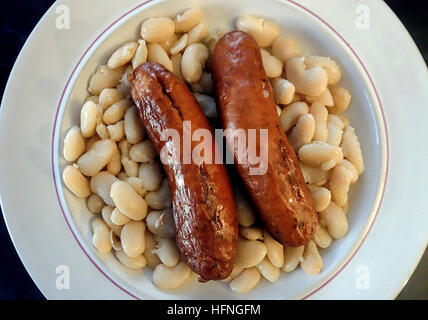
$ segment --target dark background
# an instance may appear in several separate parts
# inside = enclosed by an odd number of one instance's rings
[[[24,0],[19,1],[0,1],[0,59],[1,77],[0,88],[2,96],[10,71],[20,50],[31,31],[42,16],[53,3],[52,0]],[[0,253],[0,299],[45,299],[29,276],[22,264],[13,246],[4,223],[3,215],[0,213],[0,242],[2,246]],[[416,42],[424,57],[426,62],[428,58],[428,7],[425,0],[387,0],[386,2],[400,18]],[[398,298],[403,299],[428,299],[428,256],[426,252],[424,258],[413,276]]]

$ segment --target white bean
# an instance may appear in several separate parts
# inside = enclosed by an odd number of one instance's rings
[[[96,127],[96,134],[102,139],[108,139],[110,138],[108,130],[104,123],[98,123]]]
[[[121,161],[124,168],[126,174],[130,177],[137,177],[138,175],[139,166],[138,163],[131,159],[130,159],[122,154],[122,156]]]
[[[173,21],[169,18],[165,17],[158,17],[156,18],[151,18],[143,22],[141,29],[141,36],[145,41],[150,42],[160,42],[164,41],[170,37],[175,31],[175,25]]]
[[[341,147],[342,148],[344,157],[352,163],[358,171],[358,174],[361,174],[364,170],[364,163],[360,143],[353,127],[348,125],[345,130],[343,136]]]
[[[297,93],[295,93],[293,99],[292,103],[295,102],[302,102],[304,99],[302,95]]]
[[[144,222],[140,221],[131,221],[123,226],[120,236],[123,251],[130,257],[136,257],[140,255],[144,252],[145,248],[145,239],[144,234],[146,226]]]
[[[310,112],[313,116],[315,121],[315,132],[313,138],[314,141],[321,141],[326,142],[328,138],[328,130],[327,126],[328,112],[327,108],[322,104],[317,102],[315,102],[311,105],[309,113]]]
[[[109,206],[114,207],[115,205],[110,195],[110,191],[112,184],[119,180],[115,176],[110,173],[106,171],[102,171],[92,177],[90,181],[90,188],[92,192],[96,194]]]
[[[148,46],[148,61],[158,63],[162,65],[167,69],[172,72],[173,70],[172,62],[164,48],[159,44],[157,43],[149,43]]]
[[[111,173],[111,174],[115,176],[116,175],[121,171],[122,165],[121,160],[121,156],[119,151],[120,150],[116,148],[116,150],[110,161],[107,165],[107,171]]]
[[[306,244],[305,249],[303,255],[303,260],[300,264],[301,267],[306,274],[311,275],[316,275],[321,271],[323,264],[322,258],[321,257],[318,251],[316,244],[311,240]]]
[[[123,228],[123,226],[119,226],[115,224],[111,221],[111,215],[114,209],[115,208],[113,208],[109,206],[106,206],[102,209],[101,214],[104,221],[113,231],[116,236],[120,237],[121,232]]]
[[[228,283],[240,275],[244,270],[245,269],[236,265],[235,264],[230,275],[226,278],[220,281]]]
[[[99,136],[95,135],[93,136],[86,141],[85,152],[89,151],[91,149],[95,142],[97,142],[101,140]]]
[[[130,97],[130,86],[129,86],[125,83],[121,81],[120,82],[116,87],[116,89],[120,92],[123,97]]]
[[[348,169],[352,176],[351,184],[356,182],[358,180],[359,176],[358,171],[354,165],[349,161],[345,159],[344,159],[341,164],[342,165],[347,169]]]
[[[115,204],[121,212],[130,218],[137,221],[144,219],[147,213],[147,204],[145,200],[140,196],[136,192],[127,182],[121,181],[117,181],[112,184],[110,194]]]
[[[133,161],[140,162],[151,162],[157,157],[157,153],[155,148],[151,140],[147,139],[145,140],[132,146],[129,153],[130,157]]]
[[[333,114],[329,114],[328,117],[327,122],[328,134],[327,143],[331,144],[332,145],[339,146],[342,140],[344,125],[344,124],[340,117],[337,116]]]
[[[236,199],[237,213],[238,221],[239,225],[246,227],[250,227],[255,221],[256,217],[254,211],[246,199],[243,198],[243,196],[238,194],[235,199]]]
[[[124,181],[126,182],[129,178],[126,174],[125,172],[120,172],[117,176],[117,177],[120,181]]]
[[[180,53],[177,54],[172,56],[171,59],[173,68],[173,72],[179,79],[184,80],[183,76],[182,75],[181,68],[182,54]]]
[[[63,153],[65,160],[70,161],[76,161],[85,150],[85,141],[80,130],[79,126],[73,126],[67,133],[64,140],[64,144]]]
[[[305,97],[306,101],[311,102],[315,102],[323,104],[325,106],[332,107],[334,106],[334,102],[330,91],[328,88],[320,95],[315,97],[313,96],[307,96]]]
[[[283,65],[281,61],[272,55],[267,51],[263,49],[261,49],[261,53],[263,65],[266,75],[269,78],[275,78],[280,77],[282,73]]]
[[[122,156],[129,157],[129,152],[132,146],[132,142],[131,144],[128,140],[125,139],[121,139],[123,140],[119,141],[117,146],[118,146]]]
[[[312,56],[305,58],[305,63],[308,68],[312,68],[321,67],[327,72],[328,78],[328,85],[333,85],[337,83],[341,78],[341,72],[340,68],[336,62],[330,58],[328,57]]]
[[[237,30],[246,32],[250,34],[255,40],[258,44],[262,48],[271,46],[279,35],[278,27],[271,21],[249,15],[242,17],[238,19],[237,24]]]
[[[91,101],[95,103],[96,104],[100,103],[99,102],[99,96],[95,95],[91,96],[88,96],[90,97],[86,98],[84,102]]]
[[[120,211],[118,208],[115,208],[112,213],[110,218],[114,224],[119,225],[124,225],[130,222],[130,218],[122,213]]]
[[[148,192],[144,187],[143,180],[137,177],[127,177],[127,179],[126,180],[137,193],[139,195],[142,197],[144,197]]]
[[[152,251],[157,255],[162,263],[170,267],[174,267],[179,261],[180,257],[180,252],[177,246],[175,239],[159,237],[155,235],[154,239],[157,244],[156,249]]]
[[[131,105],[131,102],[127,99],[123,99],[119,101],[110,106],[104,113],[103,118],[104,123],[108,125],[117,123],[119,121],[123,119],[126,112]]]
[[[184,35],[180,37],[180,39],[175,42],[170,49],[170,53],[171,55],[175,55],[183,51],[186,47],[188,40],[188,36],[189,35],[185,34]]]
[[[233,292],[240,293],[246,293],[250,291],[255,287],[256,287],[260,280],[260,273],[257,268],[253,267],[245,270],[236,278],[230,282],[230,287]]]
[[[66,186],[73,194],[80,198],[84,198],[88,197],[91,193],[89,187],[89,182],[75,166],[69,165],[63,170],[63,179]]]
[[[348,230],[348,223],[347,218],[341,207],[338,206],[335,202],[331,201],[329,206],[325,210],[320,213],[320,218],[322,222],[326,225],[329,233],[333,238],[338,239],[343,237],[347,234]]]
[[[331,192],[327,188],[309,184],[308,187],[310,189],[315,205],[316,211],[318,212],[322,211],[326,209],[330,203],[331,199]]]
[[[347,215],[349,208],[349,202],[347,202],[342,208],[343,212],[344,210],[345,215]]]
[[[122,95],[120,91],[115,88],[106,88],[101,91],[99,98],[99,105],[105,110],[112,105],[122,99]]]
[[[286,105],[290,104],[292,102],[295,92],[295,88],[294,84],[293,84],[287,80],[281,78],[277,78],[272,81],[272,84],[275,100],[277,104]]]
[[[259,270],[264,278],[271,282],[276,282],[279,277],[280,273],[280,269],[276,267],[266,258],[263,258],[265,259],[256,266]]]
[[[87,101],[82,107],[80,116],[81,130],[82,135],[84,138],[88,138],[94,135],[96,131],[98,113],[98,109],[96,104],[91,101]]]
[[[304,164],[312,166],[320,166],[324,170],[323,164],[330,164],[332,161],[332,167],[338,164],[343,160],[343,156],[342,149],[336,146],[329,145],[326,142],[317,141],[309,143],[303,146],[299,149],[298,154],[299,158]]]
[[[133,58],[138,47],[138,43],[136,42],[129,42],[123,45],[114,52],[108,61],[108,67],[113,69],[124,65],[131,61],[132,57]]]
[[[147,215],[146,220],[147,226],[152,233],[158,236],[166,238],[171,238],[175,237],[174,221],[173,218],[172,209],[166,209],[161,211],[152,211]]]
[[[207,28],[205,23],[201,23],[197,25],[188,32],[187,46],[191,45],[192,44],[200,42],[202,39],[206,37],[208,33]]]
[[[317,229],[314,235],[313,239],[318,247],[323,248],[327,248],[331,246],[333,240],[329,233],[328,232],[323,226],[319,225],[318,225]]]
[[[320,186],[325,184],[328,180],[329,175],[327,171],[321,170],[320,168],[316,167],[308,166],[304,164],[300,163],[300,167],[306,183]]]
[[[158,189],[160,185],[162,178],[163,174],[161,165],[157,162],[152,162],[154,163],[142,163],[139,168],[139,172],[138,176],[142,179],[144,188],[149,191],[154,191]]]
[[[280,116],[280,120],[282,127],[284,130],[286,132],[295,125],[300,117],[304,114],[309,112],[309,106],[304,102],[295,102],[291,104],[282,109],[282,111]]]
[[[263,234],[264,239],[263,241],[267,248],[267,256],[271,263],[277,268],[281,268],[284,262],[284,252],[283,245],[270,236],[270,234],[266,231],[264,231],[264,236]]]
[[[91,222],[93,235],[92,240],[92,242],[95,248],[101,253],[105,254],[109,252],[111,252],[110,251],[112,247],[110,241],[110,231],[108,227],[101,218],[96,218]]]
[[[217,43],[220,38],[220,36],[218,35],[209,34],[204,40],[204,44],[205,43],[209,51],[209,52],[211,56],[214,52],[215,47]]]
[[[299,264],[302,259],[303,254],[304,252],[305,246],[295,247],[284,246],[284,263],[282,267],[282,270],[286,272],[290,272],[294,270]]]
[[[125,134],[126,138],[130,143],[135,144],[139,142],[143,139],[145,132],[145,131],[141,123],[136,106],[133,106],[127,110],[124,117],[124,126]]]
[[[127,267],[133,269],[140,269],[145,267],[147,263],[146,258],[142,255],[141,255],[134,257],[130,257],[122,250],[118,251],[115,251],[116,256],[121,263]]]
[[[299,57],[288,60],[286,67],[286,78],[295,85],[296,92],[309,96],[318,96],[322,94],[326,89],[328,84],[328,76],[326,71],[321,67],[317,67],[306,69],[305,58]]]
[[[131,87],[130,83],[128,79],[128,76],[134,71],[132,66],[130,64],[125,70],[120,80],[118,86],[117,84],[116,89],[120,91],[121,95],[124,97],[129,97],[130,95],[130,87]]]
[[[104,201],[97,195],[96,194],[92,194],[88,197],[87,202],[87,206],[89,210],[91,212],[96,214],[101,213],[102,209],[105,205]]]
[[[160,210],[171,206],[171,197],[168,183],[167,179],[163,179],[160,186],[158,190],[149,192],[146,196],[145,199],[148,205],[152,208],[156,210]]]
[[[257,227],[240,227],[239,230],[239,234],[243,237],[248,240],[263,240],[263,233],[261,229]]]
[[[182,57],[181,68],[182,74],[185,80],[189,83],[194,83],[198,81],[201,77],[203,72],[203,68],[209,55],[208,49],[203,44],[197,43],[193,43],[186,48]]]
[[[170,37],[160,43],[160,44],[167,53],[170,52],[171,47],[177,42],[178,38],[177,34],[175,33],[173,33]]]
[[[350,122],[349,119],[341,115],[342,116],[339,116],[342,121],[344,124],[344,128],[347,128],[348,127]]]
[[[151,232],[147,229],[145,232],[145,250],[143,254],[146,259],[147,263],[148,266],[152,269],[154,269],[157,265],[161,263],[161,262],[158,256],[153,252],[156,248],[156,243]]]
[[[95,142],[89,150],[79,158],[77,162],[79,169],[84,175],[89,176],[93,176],[97,174],[101,169],[107,165],[112,158],[117,148],[116,144],[111,140],[100,140]]]
[[[110,230],[110,242],[112,246],[113,249],[117,251],[121,251],[122,249],[122,245],[119,238],[118,237],[115,233],[114,230]]]
[[[277,38],[273,44],[272,48],[272,52],[274,56],[278,58],[281,62],[285,64],[289,59],[301,56],[301,51],[295,39],[290,36],[281,36]]]
[[[216,119],[218,115],[217,114],[217,109],[215,99],[210,96],[204,94],[194,93],[195,97],[198,101],[206,117]]]
[[[333,201],[335,201],[338,206],[342,206],[348,202],[348,195],[349,189],[351,182],[354,178],[354,174],[343,165],[339,163],[332,171],[331,177],[329,183]]]
[[[169,267],[163,264],[160,264],[156,266],[153,272],[153,281],[154,285],[161,289],[174,289],[184,284],[191,274],[191,270],[185,262],[182,261],[174,267]]]
[[[333,100],[335,108],[340,112],[343,112],[347,110],[350,104],[352,96],[351,95],[348,90],[342,87],[333,87],[331,91]]]
[[[246,268],[252,267],[256,265],[262,261],[266,255],[267,251],[267,246],[263,242],[247,240],[240,238],[238,241],[238,246],[237,255],[235,259],[235,265]]]
[[[124,121],[122,120],[114,124],[107,126],[108,134],[111,140],[116,141],[116,142],[122,140],[125,135],[124,128]]]
[[[294,150],[297,151],[304,145],[310,143],[314,136],[316,127],[315,120],[312,114],[308,113],[301,116],[297,122],[296,125],[289,136],[289,140]]]
[[[97,70],[92,76],[89,82],[88,90],[91,94],[98,95],[102,92],[103,89],[108,88],[114,88],[119,82],[122,76],[125,69],[124,66],[113,69],[111,69],[106,65],[101,65]]]
[[[139,65],[140,65],[146,62],[148,53],[147,46],[145,41],[140,39],[139,41],[138,39],[138,47],[133,58],[132,59],[132,65],[135,70]]]
[[[198,8],[191,8],[186,10],[185,10],[183,14],[177,15],[177,17],[175,23],[175,31],[178,33],[183,33],[187,32],[197,25],[200,21],[202,16],[202,11]]]

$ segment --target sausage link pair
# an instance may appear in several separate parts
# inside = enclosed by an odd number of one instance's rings
[[[237,250],[238,230],[235,204],[232,190],[224,164],[197,164],[192,161],[188,164],[184,164],[182,160],[174,163],[163,163],[168,178],[172,200],[177,244],[183,256],[193,271],[200,275],[201,281],[224,279],[231,273]],[[192,135],[195,129],[206,129],[211,133],[213,154],[215,150],[215,142],[212,130],[197,101],[184,82],[160,65],[152,63],[145,63],[136,68],[128,78],[132,86],[131,93],[138,108],[141,121],[159,154],[164,147],[173,153],[180,147],[182,151],[184,121],[190,121]],[[181,140],[180,145],[173,144],[171,140],[165,141],[161,134],[168,129],[175,129],[179,134]],[[191,150],[195,147],[196,143],[192,141]]]
[[[260,175],[252,175],[250,169],[253,165],[248,161],[237,161],[242,148],[236,147],[232,138],[226,137],[229,146],[232,150],[238,171],[268,231],[279,241],[283,244],[296,247],[304,244],[312,238],[318,222],[317,215],[311,195],[306,185],[296,156],[281,126],[269,83],[264,70],[260,49],[254,39],[247,33],[236,31],[227,34],[220,39],[215,48],[212,59],[212,70],[221,117],[224,129],[243,129],[247,132],[251,129],[268,129],[267,162],[267,173]],[[261,145],[257,144],[257,151],[259,155]],[[244,158],[248,159],[248,152]]]

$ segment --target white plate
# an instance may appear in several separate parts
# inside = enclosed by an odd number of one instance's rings
[[[109,0],[79,1],[57,1],[42,19],[28,40],[13,69],[2,103],[0,125],[0,191],[5,218],[16,248],[28,271],[47,298],[120,298],[274,298],[394,298],[411,275],[425,248],[428,236],[428,219],[424,213],[426,202],[423,196],[428,151],[424,127],[427,114],[421,101],[427,101],[427,69],[410,37],[392,12],[380,1],[373,1],[366,7],[355,1],[331,0],[327,3],[316,0],[292,1],[198,1],[120,1]],[[63,164],[59,154],[63,132],[76,119],[88,77],[98,63],[102,63],[117,44],[137,36],[138,24],[148,15],[171,15],[197,2],[209,10],[208,21],[215,23],[249,12],[273,18],[297,36],[308,52],[333,56],[344,66],[344,83],[354,93],[353,107],[349,117],[356,128],[363,146],[367,170],[353,193],[350,214],[350,234],[323,253],[324,269],[318,277],[305,277],[302,272],[284,276],[275,284],[262,283],[251,294],[235,296],[223,284],[193,285],[171,292],[160,292],[151,283],[149,273],[131,272],[122,267],[111,257],[100,257],[91,250],[89,243],[88,215],[83,203],[78,202],[63,191],[59,173]],[[59,30],[55,25],[61,10],[55,12],[64,3],[70,10],[70,30]],[[57,266],[66,266],[70,273],[70,289],[57,289]],[[369,30],[359,28],[362,16],[371,18]]]

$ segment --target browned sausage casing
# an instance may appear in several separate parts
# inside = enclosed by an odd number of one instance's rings
[[[182,254],[193,271],[201,276],[201,280],[211,280],[224,279],[231,273],[237,250],[238,229],[235,205],[232,189],[224,164],[197,164],[192,161],[189,165],[180,161],[174,164],[163,164],[168,178],[172,200],[177,244]],[[161,140],[161,133],[168,129],[175,129],[179,133],[182,144],[183,136],[183,121],[191,121],[192,133],[196,129],[204,129],[209,130],[214,138],[212,130],[197,101],[184,82],[180,80],[172,73],[159,64],[146,63],[139,66],[129,77],[131,85],[131,94],[138,108],[141,120],[159,154],[166,142]],[[192,150],[195,145],[200,142],[192,142]],[[215,151],[215,139],[212,144]]]
[[[222,121],[224,129],[243,128],[247,133],[249,129],[268,129],[268,162],[267,172],[262,175],[251,175],[249,170],[250,166],[247,160],[244,164],[237,163],[237,149],[232,150],[238,171],[268,231],[279,241],[283,244],[291,246],[299,246],[304,244],[312,238],[318,223],[317,215],[311,195],[306,185],[296,156],[281,126],[269,84],[263,66],[260,49],[254,39],[246,33],[236,31],[227,34],[219,40],[215,48],[212,61],[213,77]],[[230,147],[231,141],[227,141]],[[257,151],[261,146],[257,145]]]

